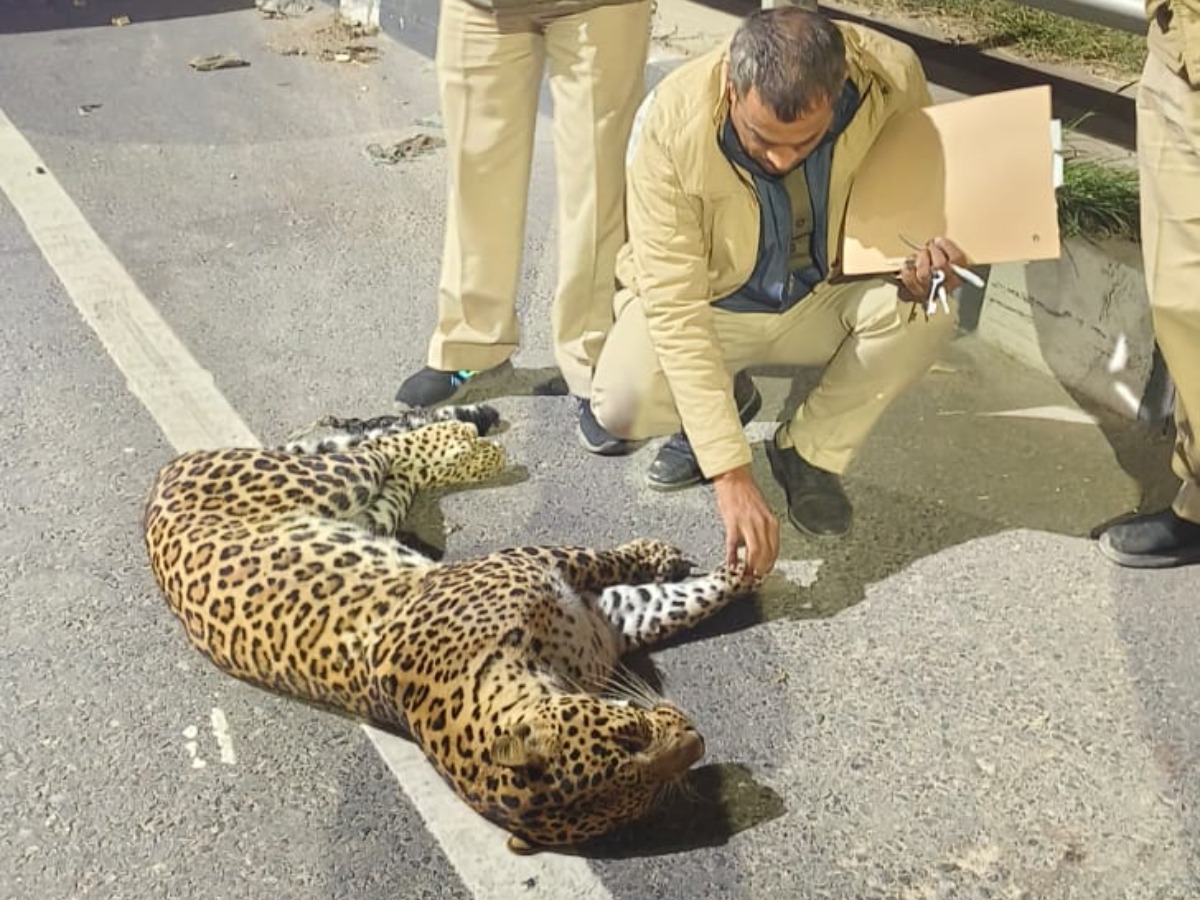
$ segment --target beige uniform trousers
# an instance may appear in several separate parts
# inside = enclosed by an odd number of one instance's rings
[[[952,299],[950,316],[939,310],[927,319],[920,310],[910,322],[911,304],[898,301],[896,285],[870,280],[839,284],[820,283],[810,295],[784,314],[715,311],[715,328],[725,368],[731,375],[751,366],[824,366],[822,377],[777,439],[782,448],[792,447],[812,465],[841,474],[889,404],[926,373],[957,327],[957,303]],[[592,407],[600,423],[634,423],[619,437],[642,439],[676,432],[681,427],[669,387],[652,346],[640,298],[625,290],[619,293],[617,317],[594,378]]]
[[[1144,266],[1156,338],[1176,387],[1175,410],[1177,434],[1172,467],[1183,483],[1172,507],[1179,516],[1200,523],[1200,449],[1193,429],[1200,418],[1200,92],[1193,89],[1151,52],[1145,65],[1137,97],[1137,132],[1141,187],[1141,224]]]
[[[437,326],[430,344],[427,365],[445,371],[488,369],[505,362],[519,346],[516,296],[521,270],[527,200],[541,81],[545,69],[554,106],[553,135],[557,176],[558,270],[551,325],[557,363],[573,395],[588,397],[594,363],[610,325],[616,254],[624,238],[624,157],[634,114],[642,98],[650,29],[650,0],[597,7],[557,16],[550,2],[543,12],[495,15],[460,0],[442,0],[437,43],[437,73],[448,155],[449,187]]]

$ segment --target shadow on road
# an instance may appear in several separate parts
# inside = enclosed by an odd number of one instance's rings
[[[590,858],[617,859],[659,856],[724,845],[735,834],[785,815],[786,807],[781,796],[771,789],[756,782],[747,768],[737,764],[712,764],[692,770],[683,784],[651,815],[609,836],[592,841],[579,848],[578,855]]]
[[[851,532],[841,539],[819,539],[800,534],[786,519],[786,498],[772,476],[760,442],[752,441],[754,476],[771,508],[781,515],[780,563],[751,602],[736,602],[673,643],[703,641],[778,619],[802,620],[832,617],[863,600],[869,586],[883,582],[914,563],[958,545],[1018,528],[1091,538],[1097,525],[1135,509],[1166,505],[1177,486],[1169,468],[1170,441],[1092,405],[1046,378],[987,351],[977,353],[969,338],[948,348],[945,373],[933,373],[887,412],[848,471],[844,481],[856,514]],[[787,421],[815,383],[818,371],[752,370],[766,402],[758,424],[773,432],[773,421]],[[1072,404],[1095,417],[1096,425],[1070,419]],[[682,498],[654,497],[656,502],[684,507]]]
[[[1012,529],[1030,529],[1087,538],[1096,525],[1141,505],[1170,499],[1173,482],[1168,463],[1169,442],[1149,439],[1143,427],[1092,408],[1045,377],[978,346],[970,336],[948,347],[943,374],[932,373],[887,412],[846,475],[846,488],[856,512],[851,534],[836,540],[807,538],[786,521],[786,498],[771,474],[760,439],[752,439],[752,471],[769,505],[781,515],[781,563],[752,600],[736,602],[670,644],[682,644],[734,633],[770,620],[828,618],[861,601],[870,585],[880,583],[916,562],[954,546]],[[771,434],[775,421],[787,421],[817,381],[819,370],[782,370],[771,367],[751,370],[766,402],[756,426]],[[668,517],[712,516],[712,528],[720,528],[709,486],[676,495],[643,494]],[[554,369],[516,370],[510,378],[496,378],[475,401],[502,396],[553,393]],[[1072,401],[1094,415],[1100,426],[1036,415],[1037,408],[1067,408]],[[439,536],[439,522],[419,532]],[[580,465],[594,465],[596,460],[584,454]]]

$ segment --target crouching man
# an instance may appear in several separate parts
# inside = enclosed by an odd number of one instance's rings
[[[758,365],[823,366],[823,376],[791,421],[781,426],[766,447],[773,474],[786,491],[790,523],[813,536],[838,536],[849,530],[852,510],[839,478],[889,403],[923,376],[955,329],[957,312],[910,316],[913,301],[926,299],[934,270],[944,270],[950,292],[960,284],[949,265],[966,263],[959,248],[939,238],[908,259],[897,279],[839,280],[838,269],[844,212],[854,174],[890,116],[931,102],[924,74],[912,50],[867,28],[835,24],[822,14],[784,7],[754,13],[741,24],[728,45],[683,64],[664,79],[641,111],[627,172],[628,240],[618,256],[616,318],[594,372],[591,405],[579,421],[580,440],[589,451],[607,456],[629,452],[647,438],[671,434],[648,470],[649,486],[667,491],[712,480],[731,558],[743,547],[748,563],[760,576],[772,570],[778,553],[779,525],[750,473],[751,452],[743,429],[762,403],[746,367]]]

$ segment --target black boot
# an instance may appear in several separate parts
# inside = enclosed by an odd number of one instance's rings
[[[812,536],[821,537],[842,536],[849,530],[852,517],[852,508],[842,487],[839,475],[809,464],[795,450],[779,448],[777,441],[778,434],[767,443],[766,450],[773,474],[786,493],[788,505],[788,519],[796,529]]]
[[[704,478],[686,435],[680,432],[668,438],[649,467],[646,478],[647,485],[654,490],[665,492],[681,489],[703,482]],[[749,375],[739,372],[734,379],[734,398],[738,408],[739,419],[745,427],[761,409],[762,401],[761,396]]]
[[[1200,562],[1200,524],[1182,518],[1170,508],[1158,513],[1141,515],[1110,527],[1099,538],[1098,547],[1105,556],[1120,565],[1133,568],[1166,568]]]
[[[459,395],[461,390],[470,382],[482,377],[485,382],[497,376],[511,373],[511,363],[505,362],[491,369],[478,371],[464,370],[453,372],[437,370],[427,366],[417,371],[403,382],[395,396],[396,401],[412,408],[424,408],[437,406]]]

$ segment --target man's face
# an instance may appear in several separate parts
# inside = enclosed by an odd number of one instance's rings
[[[757,89],[751,88],[745,96],[739,96],[729,84],[730,118],[736,134],[745,152],[770,174],[781,176],[800,166],[820,142],[832,124],[834,112],[832,102],[828,100],[819,101],[791,122],[781,122],[760,97]]]

